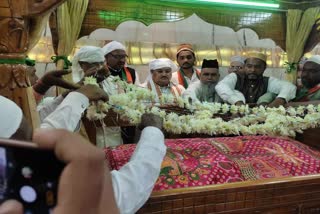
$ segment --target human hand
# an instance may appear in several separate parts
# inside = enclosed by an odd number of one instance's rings
[[[152,126],[157,128],[162,129],[163,125],[163,120],[160,116],[150,113],[144,113],[141,118],[141,122],[138,127],[142,130],[143,129],[148,126]]]
[[[63,130],[36,130],[33,137],[33,141],[38,144],[40,148],[45,148],[54,150],[56,157],[67,164],[60,177],[58,189],[57,204],[54,210],[54,214],[85,213],[91,214],[114,213],[119,213],[118,209],[115,202],[111,179],[111,175],[106,163],[104,152],[91,144],[79,135]]]
[[[90,85],[90,84],[88,85],[84,85],[79,88],[79,89],[75,91],[81,93],[84,95],[91,101],[97,101],[99,100],[108,101],[109,98],[106,92],[102,89],[95,85]]]
[[[76,89],[80,87],[63,79],[63,75],[65,75],[71,73],[71,71],[69,70],[55,70],[45,73],[44,75],[33,87],[36,92],[40,94],[45,94],[48,89],[52,86],[58,86],[67,89]]]
[[[245,105],[244,102],[240,101],[237,101],[234,105],[238,106]]]
[[[92,77],[96,78],[97,82],[98,83],[102,82],[104,80],[109,76],[110,76],[110,72],[107,66],[103,65],[102,65],[98,67],[96,66],[95,66],[87,70],[86,71],[84,76],[86,77],[90,76],[94,76]]]
[[[280,105],[285,106],[286,104],[286,100],[283,98],[276,98],[274,101],[267,105],[267,107],[274,108],[276,108],[280,106]]]
[[[23,214],[23,208],[22,204],[15,200],[8,200],[6,201],[5,201],[1,204],[0,209],[0,214]]]

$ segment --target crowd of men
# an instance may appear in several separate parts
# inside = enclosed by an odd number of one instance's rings
[[[181,96],[194,102],[218,102],[239,105],[248,104],[252,106],[261,105],[272,107],[318,104],[320,97],[320,56],[316,55],[309,58],[301,63],[301,86],[297,86],[289,82],[272,77],[267,77],[263,75],[267,67],[267,57],[264,53],[254,52],[248,53],[246,57],[236,56],[231,58],[230,66],[228,70],[229,74],[222,79],[219,70],[219,61],[215,59],[204,59],[200,70],[195,68],[196,56],[192,46],[188,44],[180,45],[175,56],[179,67],[171,60],[167,58],[154,59],[149,64],[149,75],[144,83],[140,83],[138,72],[127,66],[126,61],[128,56],[124,45],[114,40],[103,47],[84,46],[74,55],[72,63],[72,74],[74,83],[67,82],[61,77],[71,71],[54,71],[46,73],[42,78],[37,79],[34,74],[34,70],[30,70],[34,94],[38,104],[38,110],[41,120],[41,131],[33,132],[18,106],[6,98],[0,96],[1,111],[0,116],[0,121],[7,121],[0,124],[0,137],[34,141],[40,144],[47,144],[53,147],[63,146],[67,147],[76,141],[79,148],[79,156],[82,150],[88,150],[89,161],[102,161],[93,155],[103,151],[99,148],[119,145],[123,143],[133,143],[136,136],[136,127],[105,127],[97,128],[96,139],[97,148],[91,145],[84,139],[69,132],[79,132],[81,125],[81,117],[91,101],[107,100],[110,95],[125,93],[113,80],[116,76],[127,83],[143,87],[153,92],[157,103],[163,94],[170,94],[174,97]],[[108,200],[114,203],[114,210],[119,209],[120,213],[134,213],[144,204],[150,195],[154,184],[159,174],[161,163],[166,151],[161,118],[152,114],[143,114],[140,127],[142,131],[135,151],[129,162],[119,170],[108,171],[102,162],[98,171],[92,172],[94,174],[101,174],[102,178],[96,184],[96,188],[86,195],[80,193],[76,196],[65,193],[59,199],[72,202],[69,197],[79,198],[78,203],[72,204],[63,204],[61,210],[84,209],[85,200],[97,200],[91,205],[92,209],[107,209],[100,200]],[[58,97],[43,97],[52,86],[59,86],[69,90]],[[95,76],[100,87],[93,85],[83,85],[83,79],[88,76]],[[69,164],[74,163],[68,157],[68,151],[61,159]],[[66,175],[60,179],[65,179],[69,181],[82,179]],[[85,172],[91,174],[92,169],[84,167]],[[79,181],[77,185],[85,185]],[[107,191],[98,192],[102,189]]]

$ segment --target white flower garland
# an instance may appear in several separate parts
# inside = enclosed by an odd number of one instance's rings
[[[124,89],[126,93],[118,94],[110,96],[107,103],[100,101],[91,105],[87,110],[87,118],[90,120],[99,120],[103,119],[111,108],[123,118],[129,119],[131,124],[136,125],[140,123],[141,114],[150,112],[160,116],[164,119],[164,129],[168,132],[176,134],[190,134],[227,135],[260,135],[283,136],[289,136],[294,137],[297,132],[302,133],[305,129],[318,127],[320,123],[320,105],[316,106],[312,105],[286,108],[282,106],[278,108],[266,108],[262,106],[251,108],[247,105],[239,106],[217,103],[191,103],[187,100],[180,97],[174,102],[180,107],[188,110],[191,114],[180,115],[173,112],[168,113],[155,105],[155,96],[150,90],[132,85],[122,81],[118,78],[114,78],[114,82]],[[163,105],[168,102],[172,102],[174,98],[170,95],[163,95],[160,100],[160,104]],[[232,114],[235,118],[225,121],[216,114]],[[86,82],[93,84],[92,78]],[[239,113],[241,117],[235,117]]]

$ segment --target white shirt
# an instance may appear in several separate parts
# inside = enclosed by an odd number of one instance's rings
[[[166,152],[166,147],[164,143],[164,135],[158,128],[152,127],[146,127],[142,132],[140,139],[137,145],[136,149],[129,162],[118,171],[114,170],[111,172],[112,176],[112,181],[116,202],[121,213],[126,214],[130,214],[134,213],[146,202],[150,195],[157,178],[158,178],[162,161]],[[50,113],[48,117],[44,119],[41,128],[61,128],[71,131],[75,130],[85,109],[89,104],[88,98],[82,94],[77,92],[71,92],[54,111]],[[43,110],[42,115],[54,109],[54,105],[49,108],[40,108]],[[60,96],[51,101],[55,106],[61,98]]]
[[[73,132],[79,130],[81,117],[86,108],[89,106],[89,101],[87,97],[77,92],[71,92],[65,99],[61,96],[54,98],[45,98],[42,103],[39,103],[38,110],[42,124],[39,126],[42,128],[53,128],[57,129],[61,128],[66,129]],[[100,127],[96,129],[96,144],[99,148],[103,148],[107,146],[116,146],[122,144],[121,131],[120,127]],[[118,94],[119,90],[118,86],[111,81],[115,78],[113,76],[109,76],[107,79],[102,82],[102,86],[105,91],[108,95]],[[71,112],[78,112],[80,115],[74,115],[70,119]],[[58,114],[48,115],[55,110],[61,112]]]
[[[46,99],[37,107],[42,123],[41,122],[40,128],[63,129],[73,132],[78,129],[79,125],[78,125],[83,113],[89,105],[89,99],[81,93],[75,92],[70,92],[63,100],[63,96],[59,96],[53,99],[52,98]]]
[[[180,92],[180,95],[179,92],[175,89],[174,88],[174,92],[176,96],[181,96],[185,89],[182,85],[178,84],[177,84],[170,82],[168,86],[166,87],[160,87],[160,90],[161,94],[165,94],[168,95],[172,94],[171,89],[173,86],[177,87]],[[156,85],[157,87],[156,82],[155,84],[151,78],[150,80],[145,82],[146,83],[141,84],[141,87],[151,90],[148,88],[148,83],[150,83],[151,89],[155,96],[155,99],[156,103],[160,103],[160,98],[158,94],[157,95]]]
[[[191,80],[189,77],[185,76],[184,76],[188,84],[188,86],[192,83],[199,81],[198,77],[197,76],[196,69],[194,69],[194,71],[192,75]],[[178,72],[176,71],[177,72],[173,72],[172,75],[171,81],[176,84],[180,84],[178,78]]]
[[[222,99],[230,104],[234,104],[239,101],[241,101],[245,104],[245,98],[243,94],[235,90],[235,88],[237,81],[237,75],[234,73],[230,73],[232,74],[227,75],[224,79],[219,82],[215,89],[218,94]],[[277,98],[284,98],[287,102],[294,98],[295,98],[296,90],[296,86],[289,82],[277,79],[273,77],[269,77],[267,91],[278,95]]]
[[[201,81],[199,80],[189,85],[189,87],[183,92],[182,97],[187,98],[191,98],[193,102],[200,102],[200,101],[197,96],[197,91],[201,89],[202,85]],[[216,93],[214,96],[214,102],[220,102],[220,99]]]
[[[115,199],[122,214],[133,214],[147,201],[153,189],[155,183],[159,175],[162,161],[166,153],[166,147],[164,143],[164,136],[158,128],[152,127],[146,127],[142,132],[140,139],[137,145],[136,149],[129,162],[118,171],[114,170],[111,172],[112,178],[112,182],[115,195]]]

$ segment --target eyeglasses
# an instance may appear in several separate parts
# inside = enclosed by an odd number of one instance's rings
[[[231,66],[228,68],[233,69],[239,70],[244,68],[241,66]]]
[[[123,59],[128,57],[128,55],[115,55],[111,53],[110,54],[111,56],[116,59],[119,60]]]

